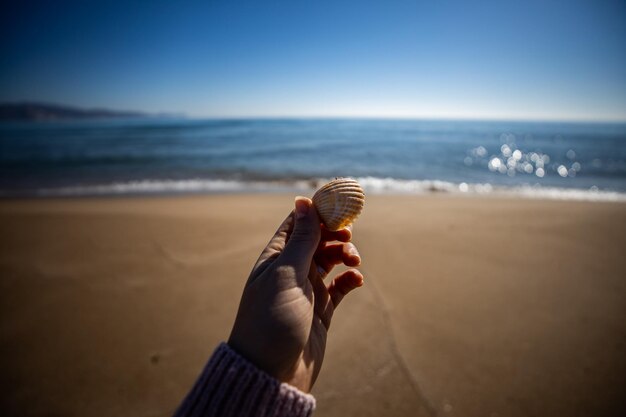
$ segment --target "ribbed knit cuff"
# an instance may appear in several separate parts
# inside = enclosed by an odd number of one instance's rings
[[[214,417],[307,417],[311,415],[315,407],[315,400],[313,396],[307,394],[288,384],[281,382],[259,369],[232,349],[225,343],[221,343],[215,351],[194,386],[177,411],[174,417]]]

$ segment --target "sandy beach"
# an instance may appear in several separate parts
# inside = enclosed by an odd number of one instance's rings
[[[332,323],[324,366],[313,392],[319,404],[315,416],[618,416],[626,410],[623,394],[626,381],[626,203],[599,203],[446,196],[376,196],[368,197],[364,213],[354,227],[354,241],[362,254],[365,285],[345,298]],[[292,207],[294,196],[253,194],[177,197],[0,201],[0,324],[1,414],[5,416],[171,416],[217,344],[228,337],[245,280],[261,249]]]

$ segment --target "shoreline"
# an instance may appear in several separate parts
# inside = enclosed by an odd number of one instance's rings
[[[246,191],[234,192],[217,192],[177,193],[114,194],[46,196],[0,196],[0,205],[43,203],[69,203],[85,201],[102,202],[129,201],[156,201],[210,199],[229,198],[233,197],[244,198],[252,197],[271,198],[288,198],[298,196],[312,197],[314,189],[299,192],[289,191],[278,192],[272,191],[268,192],[264,191],[252,192]],[[554,203],[573,204],[626,205],[626,192],[622,198],[615,199],[611,198],[605,199],[579,198],[535,196],[522,194],[504,193],[477,194],[467,193],[431,192],[427,193],[390,193],[366,194],[366,200],[372,197],[377,198],[407,199],[416,201],[437,199],[463,202],[464,201],[505,202],[513,203],[535,202],[539,204],[549,204]]]
[[[311,194],[321,185],[327,182],[328,177],[303,180],[266,180],[262,181],[246,180],[202,179],[168,180],[145,180],[39,189],[15,191],[0,191],[0,200],[25,199],[112,197],[134,197],[151,196],[172,197],[197,195],[272,194]],[[416,196],[448,195],[462,197],[482,197],[513,198],[546,200],[617,202],[626,202],[626,191],[604,190],[593,186],[589,188],[577,188],[555,187],[525,184],[507,186],[484,183],[453,182],[437,180],[401,180],[389,178],[356,177],[363,187],[367,195]]]

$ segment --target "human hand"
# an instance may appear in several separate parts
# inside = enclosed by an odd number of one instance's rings
[[[342,264],[351,267],[359,266],[361,260],[355,246],[350,242],[352,233],[348,228],[333,232],[324,228],[310,199],[298,196],[295,203],[296,207],[280,226],[258,259],[246,283],[235,322],[228,343],[234,349],[258,367],[279,380],[290,384],[305,392],[310,391],[320,371],[324,355],[328,329],[335,309],[346,294],[363,283],[363,276],[357,269],[350,269],[335,276],[328,286],[322,281],[335,265]]]

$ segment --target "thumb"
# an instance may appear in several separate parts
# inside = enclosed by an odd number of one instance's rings
[[[296,197],[295,204],[295,223],[292,231],[288,239],[284,250],[281,257],[281,263],[289,264],[296,268],[297,273],[307,275],[315,252],[320,241],[321,235],[320,221],[316,210],[311,200],[305,197]]]

